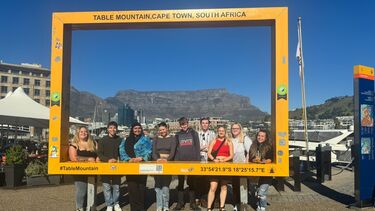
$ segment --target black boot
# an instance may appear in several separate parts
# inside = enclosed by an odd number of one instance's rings
[[[189,195],[190,209],[195,210],[199,209],[198,208],[197,204],[195,202],[195,192],[193,191],[189,191]]]
[[[175,206],[174,210],[183,210],[184,208],[184,192],[182,191],[178,191],[178,199],[176,207]]]

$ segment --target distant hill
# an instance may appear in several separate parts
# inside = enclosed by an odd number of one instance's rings
[[[351,96],[340,96],[342,97],[337,97],[331,98],[325,101],[323,104],[311,106],[307,107],[308,120],[309,119],[332,119],[338,116],[347,116],[352,115],[354,114],[353,109],[354,107],[353,102],[354,104],[353,97]],[[292,119],[301,119],[302,117],[302,109],[297,109],[289,112],[289,118]]]
[[[199,118],[204,116],[219,117],[236,121],[245,122],[252,120],[256,120],[263,119],[267,113],[263,112],[258,108],[252,105],[249,98],[247,97],[228,92],[226,89],[213,89],[190,91],[150,91],[146,92],[142,91],[130,90],[119,91],[114,97],[103,99],[88,92],[81,92],[72,86],[71,91],[70,111],[72,116],[89,117],[93,117],[95,106],[97,104],[97,113],[96,119],[100,121],[101,116],[101,112],[105,109],[112,114],[116,113],[119,106],[123,104],[129,104],[133,109],[138,110],[142,109],[147,119],[151,119],[158,117],[176,119],[182,116],[186,116],[192,118]]]

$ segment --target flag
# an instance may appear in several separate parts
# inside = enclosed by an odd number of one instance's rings
[[[298,41],[297,45],[296,56],[299,66],[299,75],[301,79],[303,75],[304,62],[303,59],[302,42],[302,36],[301,23],[301,19],[299,16],[298,21],[297,27],[298,29]]]

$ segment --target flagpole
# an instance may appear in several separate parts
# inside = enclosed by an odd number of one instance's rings
[[[306,104],[305,85],[304,68],[304,64],[302,46],[302,24],[301,17],[299,17],[298,20],[298,38],[297,57],[299,65],[299,72],[301,80],[301,84],[302,104],[302,115],[304,122],[304,131],[306,148],[307,168],[307,170],[310,170],[309,155],[309,142],[307,128],[307,113]]]

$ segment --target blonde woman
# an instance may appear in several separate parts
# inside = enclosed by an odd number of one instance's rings
[[[252,143],[252,141],[249,137],[244,134],[242,127],[240,123],[234,123],[231,127],[231,136],[233,144],[234,152],[233,162],[238,163],[244,163],[248,161],[248,156],[250,147]],[[247,204],[248,200],[247,199],[247,185],[246,178],[242,178],[237,176],[232,177],[233,196],[233,200],[234,210],[238,210],[241,203],[246,204]],[[243,192],[242,197],[241,196],[241,192]]]
[[[94,162],[98,159],[96,151],[96,144],[90,136],[87,127],[81,125],[77,130],[69,147],[69,157],[72,162]],[[85,210],[83,206],[84,206],[85,198],[87,194],[87,176],[79,175],[74,176],[75,181],[76,197],[76,210],[81,211]]]
[[[231,140],[227,137],[226,130],[224,126],[219,126],[217,130],[217,134],[218,134],[216,139],[210,143],[208,150],[208,158],[213,161],[218,163],[221,162],[227,162],[233,160],[233,145]],[[208,194],[208,199],[207,210],[210,211],[212,210],[212,205],[215,197],[215,193],[219,182],[221,186],[220,197],[220,211],[225,211],[225,202],[227,194],[227,185],[231,179],[230,177],[222,176],[216,176],[209,179],[210,183],[210,188]]]

